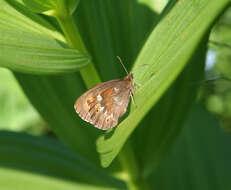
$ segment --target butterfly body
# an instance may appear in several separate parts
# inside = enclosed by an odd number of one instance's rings
[[[116,126],[120,117],[125,113],[130,100],[130,96],[133,94],[134,86],[132,82],[133,78],[133,74],[129,73],[125,78],[121,79],[113,80],[102,83],[90,89],[77,99],[74,107],[79,116],[84,120],[92,124],[96,127],[103,130],[107,130],[111,128]]]

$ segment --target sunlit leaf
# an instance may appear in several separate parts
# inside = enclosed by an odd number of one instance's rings
[[[104,167],[107,167],[117,155],[126,141],[137,125],[175,79],[177,77],[191,57],[200,42],[215,20],[230,2],[227,0],[222,1],[222,3],[214,0],[205,0],[203,1],[179,1],[172,11],[164,18],[152,32],[136,61],[136,66],[140,65],[144,63],[150,65],[147,67],[140,68],[139,71],[134,71],[135,79],[137,81],[142,85],[135,93],[137,107],[129,115],[115,130],[113,134],[109,137],[106,135],[100,137],[97,144],[98,150],[101,155],[101,162]]]
[[[159,163],[167,153],[171,147],[174,141],[177,137],[179,133],[182,128],[190,110],[198,94],[199,86],[198,81],[202,79],[204,75],[204,70],[205,60],[207,49],[208,34],[202,42],[201,42],[196,51],[185,68],[173,84],[160,99],[157,104],[148,114],[137,129],[134,134],[133,147],[137,147],[134,150],[137,159],[144,175],[147,175],[154,170]]]
[[[78,70],[87,65],[90,60],[91,59],[77,50],[70,49],[66,45],[59,41],[48,36],[43,33],[35,33],[34,30],[36,30],[37,25],[38,24],[24,17],[26,16],[16,17],[18,15],[13,13],[15,11],[3,2],[1,2],[0,11],[0,17],[2,18],[0,21],[0,66],[8,68],[12,70],[26,73],[39,74],[54,74],[72,72],[78,71]],[[28,27],[21,27],[25,25],[25,20],[28,24]],[[17,20],[17,25],[15,22],[15,18],[21,18]]]

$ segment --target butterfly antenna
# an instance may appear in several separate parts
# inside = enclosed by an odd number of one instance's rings
[[[120,57],[118,56],[116,56],[117,58],[120,62],[127,74],[129,74],[127,70]]]

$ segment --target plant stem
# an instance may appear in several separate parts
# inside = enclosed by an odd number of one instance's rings
[[[68,44],[69,44],[69,46],[75,49],[77,49],[83,53],[87,55],[89,55],[89,54],[82,40],[77,27],[71,14],[65,14],[62,16],[57,15],[56,18],[60,25],[63,31]],[[98,84],[101,82],[100,78],[92,61],[87,66],[80,70],[80,73],[84,81],[87,88],[89,88]]]
[[[118,157],[126,177],[124,179],[126,182],[129,189],[130,190],[148,190],[150,189],[148,185],[144,179],[143,176],[139,175],[142,173],[139,170],[139,168],[133,151],[131,146],[129,142],[127,142],[124,147],[120,153]]]

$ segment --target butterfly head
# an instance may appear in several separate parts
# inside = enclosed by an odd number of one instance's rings
[[[124,80],[128,80],[128,81],[132,82],[133,78],[133,73],[131,71],[124,79]]]

